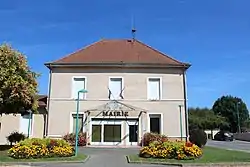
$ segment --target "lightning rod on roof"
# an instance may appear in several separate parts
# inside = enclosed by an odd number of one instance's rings
[[[134,20],[134,16],[132,14],[132,28],[131,33],[132,31],[132,37],[134,41],[135,39],[136,32]]]

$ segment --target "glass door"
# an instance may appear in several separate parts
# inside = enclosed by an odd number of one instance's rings
[[[104,124],[104,142],[106,143],[115,144],[115,145],[120,143],[121,141],[121,125],[114,125]]]
[[[138,121],[134,120],[136,121],[127,121],[126,136],[127,136],[126,141],[127,145],[138,145],[138,137],[139,131],[138,126],[139,128],[138,123]]]
[[[103,122],[97,121],[93,121],[91,124],[91,130],[90,128],[91,138],[91,145],[119,145],[123,143],[122,136],[123,132],[122,127],[122,122],[120,121],[101,121]]]
[[[132,143],[138,142],[138,125],[129,125],[129,142]]]

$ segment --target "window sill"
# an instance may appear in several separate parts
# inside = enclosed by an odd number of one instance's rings
[[[79,101],[87,101],[87,99],[79,99]],[[77,101],[78,99],[73,98],[72,100]]]
[[[149,101],[161,101],[161,99],[154,99],[156,100],[152,99],[146,99]]]

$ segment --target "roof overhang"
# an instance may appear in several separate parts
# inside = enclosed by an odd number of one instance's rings
[[[94,63],[45,63],[45,66],[50,69],[55,68],[65,68],[84,67],[110,67],[131,68],[157,68],[155,69],[162,68],[179,68],[187,70],[191,65],[192,64],[184,63],[180,65],[176,65],[160,63],[134,63],[116,62],[106,63],[100,62],[96,63],[96,62]]]

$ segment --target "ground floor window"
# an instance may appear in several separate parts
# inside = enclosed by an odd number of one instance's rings
[[[150,114],[149,117],[150,121],[149,119],[150,125],[150,132],[155,133],[161,134],[161,115],[159,114]]]
[[[76,114],[72,114],[73,122],[73,130],[72,128],[74,134],[76,131],[76,127],[78,126],[78,134],[79,132],[83,132],[83,128],[84,116],[83,114],[79,114],[78,119],[79,117],[78,121],[78,125],[77,125],[76,126],[77,115]]]
[[[101,142],[101,137],[102,125],[92,125],[92,142]]]

